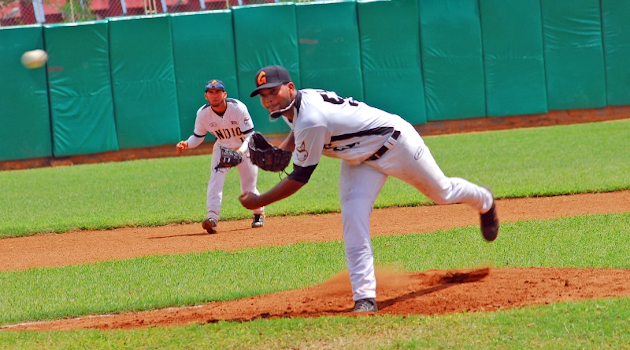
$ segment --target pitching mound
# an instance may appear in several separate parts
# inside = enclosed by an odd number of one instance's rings
[[[483,267],[476,269],[463,269],[443,271],[405,272],[377,269],[377,303],[381,314],[418,314],[429,315],[462,312],[475,312],[589,299],[630,296],[630,270],[612,269],[538,268],[501,268]],[[217,235],[206,235],[198,224],[148,228],[134,228],[89,232],[82,231],[2,240],[4,244],[0,245],[0,270],[15,270],[46,266],[59,266],[153,254],[171,254],[219,249],[226,250],[257,246],[273,246],[303,242],[341,240],[341,221],[338,213],[297,217],[269,218],[262,229],[251,229],[249,220],[221,222]],[[225,321],[246,321],[263,318],[333,316],[337,315],[364,316],[349,312],[353,306],[348,275],[346,271],[320,285],[226,302],[210,303],[198,306],[113,315],[98,315],[69,319],[4,326],[0,329],[27,330],[67,330],[84,328],[121,329],[154,326],[170,326]],[[532,219],[545,219],[596,213],[630,212],[630,190],[621,192],[538,198],[499,200],[496,205],[502,222]],[[371,226],[373,236],[425,232],[478,224],[479,216],[466,206],[450,205],[412,208],[392,208],[373,211]],[[305,227],[319,227],[318,232],[304,231]],[[426,220],[408,220],[414,218],[431,218]],[[326,221],[326,227],[317,224]]]
[[[480,268],[442,271],[438,270],[414,273],[377,270],[379,314],[395,314],[404,315],[415,314],[430,315],[463,312],[492,311],[502,309],[559,302],[611,297],[630,296],[630,270],[606,269],[534,268],[499,269]],[[209,323],[221,320],[242,322],[263,318],[337,316],[366,316],[350,312],[352,305],[348,275],[345,271],[322,284],[302,289],[281,292],[226,302],[211,303],[192,307],[174,308],[135,313],[93,316],[48,322],[28,323],[10,326],[4,329],[23,330],[70,330],[83,328],[110,329],[126,329],[143,327],[184,325],[192,323]]]

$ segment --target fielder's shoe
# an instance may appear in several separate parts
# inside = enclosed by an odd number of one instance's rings
[[[370,298],[366,298],[368,299],[362,299],[355,301],[355,305],[353,309],[351,310],[354,312],[377,312],[378,310],[375,300],[376,299]]]
[[[202,228],[206,230],[208,233],[209,234],[213,234],[217,233],[216,228],[218,224],[217,220],[213,218],[206,218],[202,223]]]
[[[263,227],[264,215],[260,214],[254,214],[253,217],[252,228],[256,228]]]
[[[482,234],[485,239],[490,242],[495,240],[497,238],[499,230],[499,222],[496,210],[495,202],[493,197],[493,202],[492,206],[489,211],[483,214],[480,214],[480,225]],[[489,192],[493,195],[491,190],[487,187],[485,187]]]

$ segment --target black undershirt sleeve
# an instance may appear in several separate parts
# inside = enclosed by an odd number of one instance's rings
[[[290,179],[305,184],[308,182],[311,176],[317,165],[317,164],[311,166],[303,167],[293,164],[293,172],[287,176]]]

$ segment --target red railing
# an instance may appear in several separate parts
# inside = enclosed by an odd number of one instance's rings
[[[258,3],[269,3],[276,2],[276,0],[20,0],[12,2],[0,0],[0,26],[23,25],[41,23],[41,24],[103,19],[109,17],[150,14],[157,13],[196,12],[196,11],[225,9],[234,6]]]

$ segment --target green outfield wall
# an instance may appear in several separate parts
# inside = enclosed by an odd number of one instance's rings
[[[44,36],[49,57],[47,74],[53,142],[53,153],[57,156],[66,156],[118,150],[118,146],[113,103],[109,61],[108,21],[81,23],[72,26],[64,25],[44,26]],[[90,51],[89,55],[83,54]]]
[[[290,131],[288,127],[282,120],[270,124],[267,112],[261,105],[258,97],[250,98],[250,93],[255,87],[255,76],[258,70],[264,66],[272,64],[279,64],[284,66],[289,72],[296,86],[300,87],[300,76],[299,57],[297,43],[298,39],[295,6],[291,3],[246,6],[233,8],[234,30],[236,53],[236,61],[239,86],[239,95],[235,96],[246,104],[254,122],[255,129],[261,133],[284,132]]]
[[[297,27],[300,80],[303,87],[313,87],[337,92],[340,96],[351,96],[357,100],[364,100],[363,77],[361,63],[361,49],[357,13],[357,4],[353,1],[345,2],[320,2],[300,3],[295,5]]]
[[[485,97],[482,42],[479,9],[477,0],[446,0],[442,1],[426,0],[419,0],[420,7],[419,11],[423,69],[425,85],[425,94],[427,102],[427,117],[429,121],[480,117],[485,115]]]
[[[176,93],[178,104],[178,113],[174,117],[179,116],[180,138],[185,140],[192,134],[196,117],[196,111],[207,102],[204,98],[205,86],[209,80],[218,79],[225,83],[228,96],[238,96],[238,82],[237,75],[234,36],[231,29],[233,25],[232,14],[227,10],[199,13],[180,13],[171,15],[171,24],[176,87]],[[214,136],[208,135],[204,141],[209,142],[214,140]],[[222,30],[226,28],[231,30]]]
[[[421,124],[426,123],[425,105],[420,52],[418,13],[418,5],[416,0],[399,0],[395,1],[358,1],[358,11],[359,29],[361,41],[361,54],[365,102],[401,116],[413,124]],[[382,16],[385,12],[389,16]]]
[[[52,156],[52,143],[47,81],[45,69],[38,69],[28,70],[23,67],[20,60],[23,52],[38,49],[44,49],[44,40],[42,26],[14,27],[0,29],[0,160],[11,160]]]
[[[0,161],[69,156],[174,144],[192,134],[197,109],[205,103],[203,87],[210,78],[224,80],[229,97],[238,98],[248,106],[257,130],[266,134],[286,133],[289,129],[282,121],[270,122],[257,97],[250,98],[256,72],[263,66],[277,64],[287,67],[297,87],[329,89],[399,115],[416,126],[435,121],[538,114],[550,111],[630,105],[630,1],[621,0],[355,0],[300,3],[287,2],[233,7],[227,10],[110,18],[91,22],[0,28]],[[46,67],[28,70],[19,63],[23,52],[41,47],[50,55]]]
[[[604,52],[606,76],[606,93],[608,106],[618,106],[630,104],[630,21],[628,16],[630,13],[630,1],[622,0],[601,0],[602,15],[601,13],[604,44]]]
[[[160,145],[177,142],[180,138],[179,119],[177,104],[177,93],[175,81],[171,23],[171,17],[161,15],[149,17],[117,17],[109,21],[109,28],[111,75],[117,133],[120,148],[134,148]]]
[[[486,101],[486,116],[493,116],[535,114],[547,112],[547,94],[545,78],[541,11],[540,6],[540,0],[507,1],[503,0],[480,0],[481,30],[483,54]]]
[[[547,97],[549,109],[594,108],[606,106],[606,84],[600,4],[599,0],[541,0],[546,79],[547,83]]]

